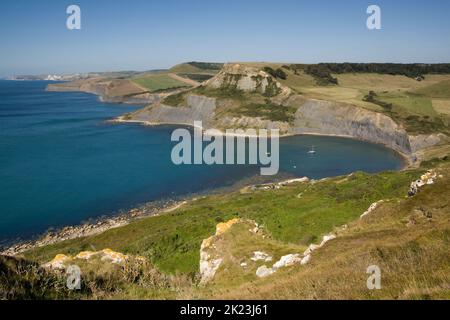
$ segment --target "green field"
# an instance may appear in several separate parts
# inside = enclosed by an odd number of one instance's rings
[[[410,94],[401,92],[389,92],[385,93],[378,93],[378,99],[387,103],[391,103],[396,109],[396,112],[404,114],[412,114],[419,115],[428,116],[432,117],[437,115],[436,111],[433,108],[431,99],[427,97],[414,94]]]
[[[141,86],[147,89],[151,92],[163,91],[163,90],[179,88],[188,87],[188,85],[182,82],[172,78],[165,74],[158,74],[154,75],[150,75],[145,77],[132,79],[132,81]]]
[[[415,91],[415,93],[421,95],[432,98],[450,98],[450,80],[445,80],[447,81],[442,81],[419,89]]]

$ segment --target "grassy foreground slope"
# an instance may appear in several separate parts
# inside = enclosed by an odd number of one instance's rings
[[[267,278],[245,283],[233,288],[218,285],[208,289],[207,293],[209,297],[223,299],[450,299],[450,200],[449,167],[447,163],[440,171],[445,177],[434,185],[428,186],[412,199],[392,199],[382,204],[367,217],[353,221],[337,238],[313,253],[311,262],[305,266],[283,270]],[[376,264],[381,269],[381,290],[368,290],[366,284],[369,276],[366,272],[368,267]]]

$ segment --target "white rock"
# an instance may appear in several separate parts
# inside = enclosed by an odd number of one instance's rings
[[[320,245],[318,246],[321,247],[327,243],[328,242],[332,240],[336,239],[336,235],[332,234],[329,234],[324,236],[322,241]]]
[[[380,201],[374,203],[370,205],[370,207],[359,217],[362,218],[366,216],[376,209],[378,206],[380,204],[384,202],[384,200],[380,200]]]
[[[266,253],[261,251],[255,251],[253,257],[250,258],[251,260],[256,262],[257,261],[263,261],[267,262],[272,261],[272,257],[270,256]]]
[[[200,265],[201,283],[205,283],[211,280],[214,276],[221,264],[223,260],[221,259],[216,259],[212,260],[200,261]]]
[[[69,261],[70,259],[70,257],[63,254],[57,254],[53,260],[43,265],[44,268],[52,269],[57,270],[62,270],[66,268],[65,263]]]
[[[315,244],[311,244],[304,253],[304,256],[306,256],[310,254],[314,251],[318,249],[319,247],[320,249],[320,246]]]
[[[280,258],[280,260],[275,263],[272,268],[275,270],[276,270],[282,267],[286,267],[291,266],[295,264],[300,263],[302,259],[301,258],[300,254],[288,254],[290,255],[286,255]]]
[[[279,186],[285,186],[294,183],[306,183],[310,181],[311,180],[307,177],[303,177],[303,178],[292,179],[278,183]]]
[[[247,267],[247,263],[244,262],[239,265],[244,268]]]
[[[254,234],[257,234],[259,230],[259,227],[257,226],[252,229],[249,229],[249,233],[250,232]]]
[[[300,263],[302,264],[300,265],[304,265],[307,264],[311,259],[311,255],[308,255],[306,256],[302,259]]]
[[[259,267],[256,272],[256,276],[260,277],[261,278],[266,277],[274,273],[275,272],[272,268],[268,268],[268,267],[264,265],[260,267]]]

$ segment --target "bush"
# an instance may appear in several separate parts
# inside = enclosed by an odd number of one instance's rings
[[[272,68],[267,66],[263,68],[263,70],[275,78],[280,78],[278,79],[286,80],[287,78],[287,74],[280,68],[279,68],[275,70]]]

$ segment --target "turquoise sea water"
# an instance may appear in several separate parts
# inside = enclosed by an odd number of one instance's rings
[[[101,103],[95,95],[80,93],[63,93],[45,92],[47,81],[27,82],[0,81],[0,241],[20,237],[28,237],[45,231],[49,228],[80,223],[84,220],[114,213],[149,201],[190,194],[229,185],[258,174],[260,169],[255,166],[200,165],[176,166],[172,164],[170,156],[174,143],[169,140],[174,127],[169,126],[149,127],[137,125],[107,123],[106,120],[138,108],[134,106]],[[370,172],[401,168],[402,160],[397,154],[381,146],[349,139],[330,137],[295,136],[280,140],[280,175],[305,176],[320,178],[345,174],[358,170]],[[318,154],[312,156],[306,154],[313,144]]]

